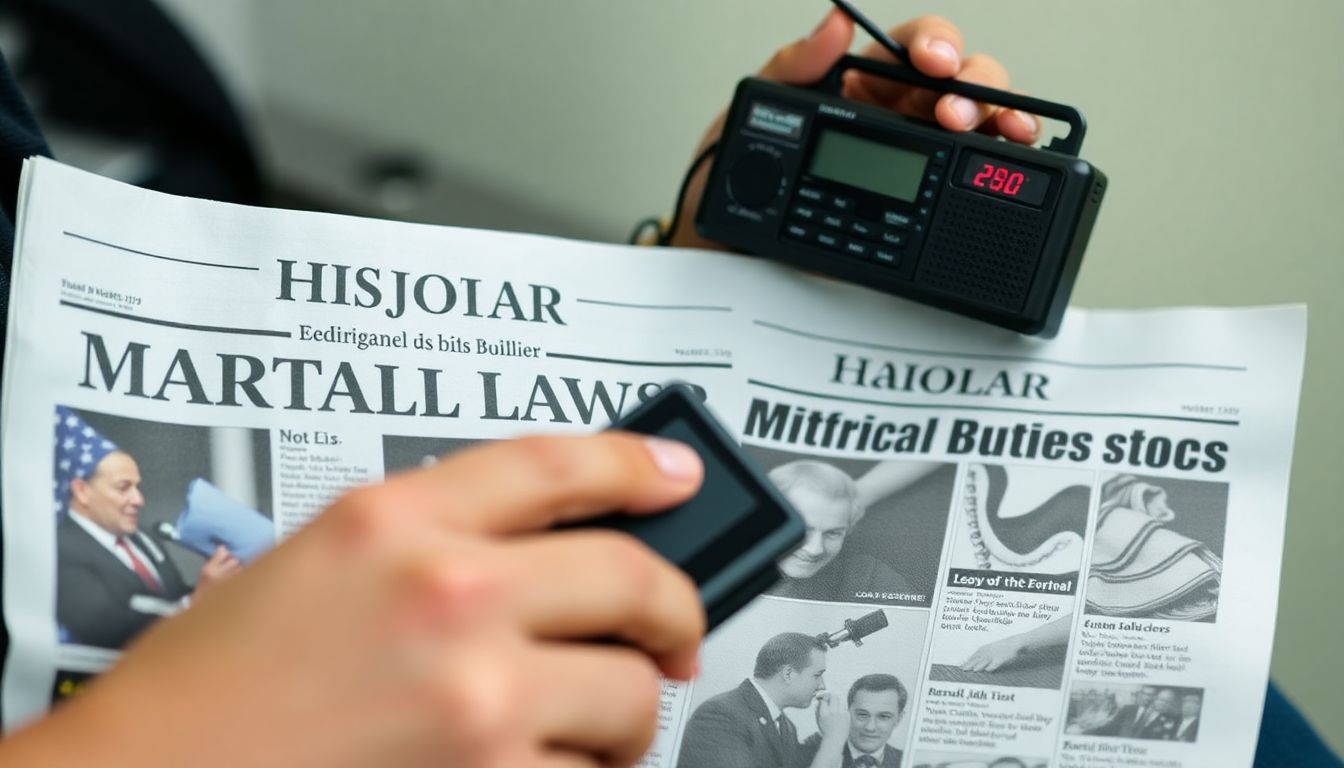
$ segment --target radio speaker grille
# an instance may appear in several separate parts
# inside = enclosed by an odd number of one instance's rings
[[[946,190],[941,207],[932,223],[915,275],[916,283],[926,288],[977,301],[989,307],[1014,312],[1020,311],[1025,303],[1037,266],[1049,224],[1048,215],[1044,212],[996,201],[954,187]]]

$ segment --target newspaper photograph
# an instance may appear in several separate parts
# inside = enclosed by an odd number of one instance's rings
[[[0,722],[9,731],[74,695],[148,625],[191,608],[192,594],[247,567],[346,491],[481,443],[531,433],[597,431],[674,380],[688,383],[805,520],[804,543],[779,561],[780,580],[707,637],[695,681],[664,684],[657,738],[641,764],[650,768],[1069,767],[1245,765],[1253,754],[1269,666],[1306,326],[1305,308],[1070,311],[1056,339],[1031,338],[750,258],[703,251],[603,245],[543,237],[234,206],[151,193],[40,159],[25,168],[3,389],[3,614],[11,639],[0,682]]]

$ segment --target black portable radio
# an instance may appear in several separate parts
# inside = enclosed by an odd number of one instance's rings
[[[1077,156],[1086,127],[1081,113],[1072,107],[968,83],[927,77],[909,67],[846,55],[816,87],[798,88],[749,77],[739,83],[696,220],[699,234],[737,249],[897,294],[1024,333],[1054,336],[1061,319],[1107,183],[1104,174]],[[1027,147],[976,133],[959,133],[841,97],[841,74],[851,69],[1068,122],[1071,131],[1043,148]]]

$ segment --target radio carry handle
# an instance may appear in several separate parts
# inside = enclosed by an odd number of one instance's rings
[[[841,95],[843,73],[852,69],[930,90],[954,94],[982,102],[1014,109],[1059,120],[1069,125],[1070,131],[1066,136],[1053,138],[1043,149],[1075,157],[1079,155],[1086,130],[1086,120],[1078,109],[1059,103],[950,78],[934,78],[919,72],[914,68],[854,55],[846,54],[811,88],[836,96]]]

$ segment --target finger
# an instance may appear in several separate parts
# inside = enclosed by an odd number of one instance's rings
[[[509,542],[494,554],[503,583],[505,614],[536,636],[552,639],[611,637],[622,639],[653,656],[666,676],[687,680],[695,674],[698,648],[705,630],[704,611],[694,582],[684,573],[631,536],[612,531],[577,531],[554,532]]]
[[[980,652],[976,652],[961,665],[961,668],[966,671],[977,671],[984,658]]]
[[[840,58],[848,49],[853,39],[853,26],[847,17],[833,7],[809,36],[778,50],[759,72],[760,78],[791,84],[808,84],[818,81]]]
[[[964,43],[959,29],[951,22],[939,16],[925,16],[907,22],[890,31],[890,36],[907,49],[913,66],[925,75],[942,78],[956,76],[960,69]],[[862,51],[865,56],[892,58],[880,44],[873,42]]]
[[[936,120],[947,129],[961,131],[974,130],[999,109],[995,106],[981,103],[955,94],[948,94],[939,99],[934,112]],[[976,54],[967,58],[956,79],[1000,89],[1008,87],[1009,82],[1008,73],[1001,63],[991,57],[981,54]]]
[[[536,768],[604,768],[603,764],[591,755],[567,749],[547,749],[531,763]]]
[[[387,509],[430,507],[431,514],[447,518],[456,529],[484,533],[502,533],[537,530],[607,511],[647,512],[665,509],[690,497],[702,482],[703,466],[695,451],[682,443],[613,431],[585,437],[532,437],[496,442],[461,452],[433,466],[396,477],[380,488],[365,493],[380,493],[377,503]]]
[[[1014,142],[1025,144],[1033,144],[1037,141],[1040,131],[1040,123],[1039,118],[1032,114],[1013,109],[1000,109],[994,116],[994,125],[997,133]]]
[[[530,677],[539,682],[529,709],[534,719],[534,729],[548,745],[601,756],[607,762],[622,764],[633,763],[646,752],[655,734],[660,693],[660,681],[655,668],[644,655],[634,650],[614,645],[553,644],[539,649],[525,658]]]
[[[949,21],[939,16],[925,16],[910,21],[890,31],[890,36],[908,50],[913,67],[929,76],[942,78],[956,76],[961,68],[963,39],[957,27]],[[915,90],[904,84],[881,77],[857,73],[853,79],[851,87],[856,96],[872,103],[893,108],[899,99]],[[861,49],[861,56],[890,62],[895,60],[888,50],[875,41]],[[929,114],[928,111],[911,114]]]

